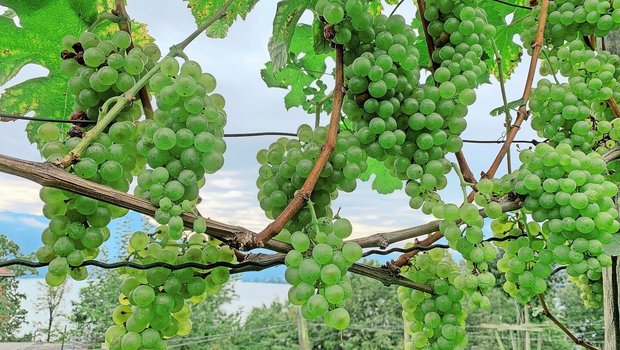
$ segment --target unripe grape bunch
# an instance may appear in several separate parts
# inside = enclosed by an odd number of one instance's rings
[[[316,161],[327,138],[327,128],[319,127],[313,130],[310,126],[303,124],[297,130],[298,139],[281,138],[270,145],[268,149],[263,149],[258,152],[257,159],[260,165],[257,185],[259,189],[258,196],[261,208],[265,211],[267,217],[273,219],[280,215],[307,179]],[[350,131],[340,131],[336,138],[336,147],[323,169],[310,197],[316,205],[315,209],[318,217],[332,217],[333,213],[330,205],[332,200],[338,197],[338,189],[349,193],[357,187],[357,180],[367,168],[367,156],[356,137]],[[295,215],[287,226],[293,232],[299,230],[312,221],[309,209],[304,208]]]
[[[356,242],[342,242],[352,234],[352,227],[349,221],[341,218],[334,220],[314,217],[312,222],[306,230],[290,233],[290,242],[294,249],[288,252],[285,259],[286,269],[285,278],[292,286],[288,292],[289,300],[292,304],[301,306],[301,313],[304,318],[311,321],[322,316],[326,325],[342,331],[349,325],[350,317],[343,304],[351,296],[352,288],[347,273],[348,268],[362,257],[362,248]]]
[[[405,345],[405,349],[411,350],[424,349],[464,349],[468,342],[468,338],[465,329],[465,320],[467,316],[467,312],[463,305],[464,293],[453,285],[455,277],[460,276],[460,269],[450,257],[446,256],[443,250],[436,249],[415,256],[412,260],[412,266],[403,268],[400,274],[416,282],[433,285],[436,294],[432,295],[402,287],[398,288],[398,299],[403,309],[402,314],[405,321],[405,330],[410,336],[409,341]]]
[[[165,57],[161,63],[161,71],[151,78],[149,85],[155,96],[158,108],[154,114],[154,120],[146,120],[139,126],[142,132],[136,146],[138,153],[147,159],[148,168],[141,171],[137,179],[136,195],[149,200],[158,207],[154,217],[159,224],[168,224],[170,228],[169,234],[172,239],[180,239],[183,231],[183,221],[180,214],[194,211],[200,188],[205,184],[205,174],[211,174],[222,168],[224,161],[223,154],[227,148],[223,137],[223,128],[226,124],[225,101],[221,95],[213,92],[216,86],[215,78],[210,73],[203,73],[199,63],[187,60],[181,66],[174,57]]]
[[[63,39],[63,72],[72,75],[68,83],[68,89],[75,97],[73,109],[76,123],[67,134],[62,134],[57,125],[52,123],[44,123],[36,130],[40,143],[41,155],[49,161],[58,160],[71,151],[82,139],[83,133],[89,129],[80,124],[78,120],[97,120],[101,108],[106,100],[119,95],[134,85],[136,81],[160,56],[159,49],[152,43],[142,48],[136,47],[126,53],[132,38],[125,32],[119,30],[108,40],[103,40],[93,33],[85,32],[78,38],[67,36]],[[61,285],[68,274],[77,281],[87,277],[86,267],[78,267],[86,260],[98,257],[100,245],[109,238],[110,232],[107,226],[111,219],[124,216],[128,210],[84,196],[56,189],[43,187],[39,195],[44,203],[43,214],[51,220],[49,226],[42,234],[43,246],[36,251],[39,262],[51,263],[45,280],[51,285]],[[132,172],[144,163],[136,151],[137,128],[133,122],[141,116],[141,108],[138,101],[124,108],[112,124],[86,148],[77,161],[66,170],[82,178],[109,186],[118,190],[127,191],[133,178]]]
[[[114,309],[112,316],[114,324],[108,328],[105,334],[105,340],[109,349],[115,350],[137,349],[141,347],[157,349],[166,349],[166,344],[162,339],[189,334],[192,328],[191,315],[191,305],[203,301],[206,297],[218,293],[224,283],[228,281],[230,275],[228,267],[220,266],[207,271],[193,268],[186,268],[172,271],[162,267],[145,270],[127,268],[123,269],[123,280],[120,286],[119,306]],[[128,252],[136,256],[130,261],[141,264],[164,262],[172,265],[192,262],[206,264],[221,262],[235,262],[235,255],[229,247],[218,247],[219,242],[208,239],[206,235],[199,233],[190,234],[187,239],[187,249],[181,252],[176,248],[162,243],[161,238],[165,237],[169,226],[160,226],[153,235],[149,235],[141,231],[134,232],[131,237]]]

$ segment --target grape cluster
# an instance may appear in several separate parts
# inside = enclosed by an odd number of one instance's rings
[[[542,224],[542,233],[548,237],[545,248],[551,250],[555,262],[568,266],[566,270],[569,276],[579,278],[583,275],[593,281],[600,281],[602,268],[609,266],[611,261],[608,255],[604,253],[603,246],[612,240],[612,234],[618,231],[620,224],[617,220],[618,215],[613,199],[618,190],[617,186],[605,178],[606,164],[599,154],[595,152],[585,153],[572,149],[568,143],[562,143],[555,147],[545,144],[538,144],[534,150],[523,150],[519,156],[523,164],[516,178],[515,193],[525,196],[524,208],[530,212],[533,220]],[[603,295],[595,295],[591,299],[600,301]]]
[[[445,154],[461,151],[462,141],[459,136],[465,129],[467,124],[464,118],[467,114],[469,105],[473,104],[476,99],[475,89],[479,84],[479,80],[487,71],[486,65],[482,60],[485,51],[489,48],[490,38],[494,36],[495,30],[493,25],[488,24],[485,11],[478,5],[479,1],[428,1],[424,15],[428,23],[428,32],[432,38],[435,49],[431,57],[432,64],[436,67],[432,76],[420,87],[414,91],[411,97],[416,101],[417,110],[408,119],[406,132],[407,138],[398,158],[394,161],[394,167],[401,178],[409,180],[407,194],[411,197],[410,206],[418,209],[428,200],[430,208],[442,202],[434,195],[428,193],[433,190],[446,188],[446,175],[450,170],[450,165],[445,159]],[[406,158],[412,164],[407,166]]]
[[[78,120],[89,119],[96,120],[100,109],[107,99],[119,95],[133,85],[135,81],[159,56],[159,49],[152,44],[142,49],[137,47],[125,53],[131,42],[129,35],[122,31],[114,34],[111,40],[102,40],[94,34],[85,31],[79,38],[68,36],[63,39],[64,52],[63,71],[75,74],[69,79],[68,87],[75,97],[74,114],[77,123],[65,136],[54,123],[44,123],[37,130],[37,137],[40,142],[42,156],[51,162],[68,154],[82,139],[83,130]],[[99,246],[111,236],[107,226],[111,219],[125,215],[128,210],[84,196],[50,188],[43,188],[39,194],[44,203],[43,214],[51,220],[48,227],[42,234],[43,246],[37,250],[38,261],[51,263],[45,280],[51,285],[61,285],[65,280],[68,273],[76,280],[86,279],[87,273],[85,267],[78,267],[84,260],[97,258]],[[78,161],[66,170],[82,178],[102,184],[126,192],[133,177],[132,172],[143,163],[136,151],[137,130],[133,121],[141,116],[141,108],[137,102],[124,108],[115,121],[82,152]]]
[[[74,75],[68,80],[68,89],[75,97],[74,111],[85,113],[85,118],[92,120],[97,120],[99,113],[99,109],[105,101],[112,97],[120,95],[132,87],[141,76],[152,67],[160,59],[161,53],[159,49],[155,44],[149,43],[142,48],[137,46],[126,52],[131,43],[131,37],[125,32],[119,31],[113,34],[111,40],[102,40],[97,35],[90,32],[85,32],[78,38],[69,35],[63,38],[63,72]],[[140,108],[126,107],[126,111],[121,113],[115,120],[122,121],[126,120],[131,121],[141,116]]]
[[[382,161],[390,156],[395,156],[405,141],[406,136],[403,130],[406,123],[406,116],[413,114],[417,108],[417,102],[408,98],[419,83],[419,71],[418,66],[419,54],[418,49],[414,46],[416,35],[411,27],[407,26],[401,16],[395,15],[388,18],[382,15],[372,17],[367,11],[368,2],[352,0],[346,3],[347,20],[335,26],[336,33],[334,41],[344,45],[345,80],[348,89],[342,109],[351,122],[355,122],[356,135],[371,157]],[[347,33],[348,41],[338,40],[343,33]],[[318,2],[316,7],[319,12],[323,3]],[[329,5],[325,11],[329,11]]]
[[[450,247],[458,251],[467,261],[466,266],[467,272],[454,278],[455,286],[466,293],[470,297],[468,302],[471,309],[476,309],[480,308],[487,309],[490,305],[489,299],[484,294],[489,288],[495,285],[495,276],[488,271],[488,263],[493,261],[496,256],[496,251],[493,245],[483,241],[483,218],[475,204],[464,203],[460,208],[453,204],[448,204],[441,206],[443,210],[436,211],[443,220],[440,224],[440,231],[448,241]],[[500,204],[494,202],[488,205],[490,215],[499,215],[502,211],[500,206],[497,211],[495,207]]]
[[[351,296],[351,287],[350,282],[346,274],[349,267],[362,257],[362,248],[355,242],[342,242],[352,234],[352,225],[347,219],[337,219],[333,221],[323,218],[318,220],[306,232],[298,231],[290,235],[290,241],[294,249],[288,252],[285,259],[286,269],[285,278],[292,286],[288,293],[290,302],[295,305],[301,305],[301,312],[303,317],[311,321],[322,316],[326,325],[341,330],[348,326],[350,319],[349,314],[343,306],[344,301]]]
[[[118,300],[122,303],[112,313],[114,325],[108,328],[105,334],[105,341],[110,350],[163,349],[167,348],[163,338],[187,335],[191,330],[191,303],[198,303],[208,296],[219,292],[223,284],[228,281],[230,275],[228,267],[219,266],[208,271],[190,268],[186,268],[174,271],[161,267],[144,270],[125,268],[121,271],[125,277],[120,286],[121,294]],[[141,264],[163,262],[171,264],[179,264],[191,262],[207,264],[219,262],[235,262],[235,255],[229,247],[219,247],[219,242],[208,239],[206,235],[197,233],[192,234],[186,238],[186,248],[180,251],[178,247],[165,244],[161,239],[166,236],[167,226],[160,226],[152,236],[140,231],[133,233],[130,239],[129,252],[136,257],[130,261]]]
[[[525,304],[533,297],[544,292],[547,288],[546,280],[550,277],[552,270],[551,265],[554,259],[553,252],[548,249],[544,238],[541,234],[541,226],[535,222],[524,223],[512,216],[505,215],[493,221],[491,226],[496,237],[512,236],[518,238],[502,242],[497,242],[498,246],[503,248],[505,254],[497,261],[497,269],[505,275],[506,280],[502,286],[504,290],[519,302]]]
[[[620,28],[620,2],[616,0],[549,0],[547,23],[544,33],[545,40],[556,47],[560,47],[564,42],[582,38],[584,36],[594,35],[598,37],[604,37],[611,31]],[[523,20],[523,26],[524,30],[521,36],[523,41],[528,49],[536,35],[538,20],[541,10],[541,2],[538,2],[527,17]]]
[[[413,259],[410,267],[404,267],[401,274],[415,282],[431,285],[434,291],[433,295],[403,287],[398,287],[398,299],[404,309],[402,314],[406,323],[405,330],[410,336],[410,341],[405,345],[405,349],[411,350],[424,349],[464,349],[468,342],[465,330],[465,323],[467,312],[462,305],[464,293],[454,286],[455,279],[460,273],[460,269],[443,250],[435,249],[428,252],[416,255]]]
[[[146,158],[150,169],[144,169],[138,176],[136,195],[149,200],[159,208],[154,215],[158,223],[170,225],[170,238],[179,239],[183,230],[182,212],[192,212],[198,200],[199,190],[204,184],[204,175],[219,170],[223,165],[226,145],[223,139],[223,128],[226,122],[223,97],[218,94],[209,94],[215,89],[216,83],[215,79],[210,73],[203,73],[199,64],[194,61],[185,61],[181,67],[173,57],[165,57],[161,63],[161,72],[154,75],[150,81],[150,86],[155,95],[158,108],[155,112],[154,120],[145,121],[141,126],[142,132],[136,147],[139,154]]]
[[[309,125],[301,125],[297,131],[298,139],[281,138],[270,145],[268,149],[263,149],[258,152],[257,159],[260,165],[257,183],[260,205],[270,219],[277,217],[286,207],[303,184],[309,175],[321,151],[322,145],[326,142],[328,130],[324,127],[319,127],[313,130]],[[366,160],[367,156],[365,151],[361,148],[358,140],[351,132],[343,130],[336,136],[336,146],[320,175],[310,198],[316,205],[316,212],[318,217],[332,217],[332,212],[329,206],[332,200],[336,198],[339,190],[350,192],[356,188],[356,181],[367,168]],[[293,218],[287,227],[294,232],[301,229],[311,222],[311,216],[308,208],[303,208]]]
[[[348,89],[342,109],[355,128],[356,134],[369,156],[383,162],[394,175],[409,182],[407,193],[411,198],[410,206],[417,209],[427,202],[430,208],[441,201],[434,191],[446,188],[446,176],[452,166],[444,157],[449,152],[459,152],[463,145],[459,136],[466,126],[465,117],[468,108],[476,99],[474,89],[487,68],[481,58],[489,43],[488,38],[494,36],[495,28],[487,22],[485,12],[474,3],[467,5],[465,1],[449,2],[428,1],[425,15],[430,23],[428,28],[436,48],[431,59],[438,68],[426,83],[420,85],[419,52],[415,46],[416,34],[400,15],[386,16],[382,15],[372,16],[367,12],[368,1],[352,0],[344,2],[324,0],[317,3],[315,10],[335,31],[333,42],[344,46],[345,77]]]
[[[591,105],[579,98],[575,92],[576,88],[567,83],[555,84],[546,79],[541,79],[532,93],[529,105],[532,113],[532,128],[537,131],[540,136],[548,139],[553,143],[567,142],[585,152],[590,152],[602,138],[604,134],[611,130],[611,123],[605,120],[596,123],[596,129],[591,115]]]

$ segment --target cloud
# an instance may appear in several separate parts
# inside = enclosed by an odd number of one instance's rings
[[[24,180],[20,180],[4,175],[0,175],[0,211],[8,211],[20,213],[25,213],[37,215],[41,215],[43,203],[39,198],[39,192],[40,186],[31,182]]]

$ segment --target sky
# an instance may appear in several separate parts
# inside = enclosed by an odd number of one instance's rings
[[[260,1],[244,21],[238,20],[231,28],[226,39],[211,39],[202,35],[185,50],[188,56],[217,78],[218,84],[216,91],[225,97],[228,122],[224,130],[228,133],[270,131],[294,132],[300,123],[312,124],[315,117],[299,109],[286,110],[283,101],[286,90],[266,87],[260,76],[260,70],[269,59],[267,43],[271,34],[271,24],[277,1]],[[201,191],[202,202],[199,207],[202,214],[213,219],[259,231],[269,222],[258,205],[256,183],[258,164],[254,156],[259,149],[268,147],[277,137],[264,137],[227,139],[226,165],[217,173],[207,177],[206,185]],[[379,195],[370,188],[370,183],[361,182],[353,193],[342,193],[333,204],[334,208],[341,208],[340,215],[351,220],[354,228],[354,238],[418,225],[434,219],[408,207],[408,196],[401,191],[388,195]],[[129,0],[127,10],[132,18],[147,24],[150,32],[163,52],[195,29],[195,23],[185,2],[178,0]],[[20,230],[11,227],[25,226],[39,232],[46,222],[41,216],[42,203],[38,197],[39,184],[0,173],[0,229],[11,238],[19,239]],[[481,86],[478,90],[478,97],[467,118],[468,127],[461,137],[466,139],[498,140],[504,131],[503,117],[490,117],[489,111],[501,105],[499,84]],[[7,155],[32,160],[41,160],[35,146],[29,143],[24,130],[25,122],[0,123],[0,152]],[[500,146],[496,144],[466,144],[463,150],[476,177],[491,164]],[[506,85],[509,102],[522,96],[529,58],[526,53],[522,62]],[[12,80],[0,89],[0,94],[8,87],[34,77],[46,75],[47,69],[29,64]],[[449,179],[452,184],[442,192],[443,199],[458,204],[463,199],[454,174]],[[407,18],[413,17],[414,7],[406,1],[397,11]],[[536,134],[526,125],[518,134],[518,139],[533,139]],[[505,172],[506,166],[502,164],[498,176]],[[307,21],[312,18],[307,14],[301,19]],[[326,114],[322,120],[327,123]]]

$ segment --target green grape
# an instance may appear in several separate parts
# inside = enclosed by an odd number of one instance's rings
[[[331,3],[325,7],[325,8],[322,13],[323,16],[328,23],[332,24],[336,24],[342,21],[344,17],[344,9],[339,4]]]
[[[43,123],[37,130],[37,136],[40,140],[44,142],[48,142],[57,140],[60,136],[60,131],[56,125],[52,123]]]
[[[175,146],[176,142],[176,135],[174,131],[168,128],[161,128],[156,131],[153,137],[153,141],[156,147],[162,150],[170,150]]]
[[[98,67],[103,64],[106,60],[106,56],[104,52],[100,49],[96,47],[87,48],[84,52],[83,57],[85,63],[88,67],[92,67],[94,68]]]
[[[111,39],[113,44],[117,47],[122,50],[124,50],[130,47],[132,41],[131,37],[127,32],[123,31],[119,31],[115,32]]]

